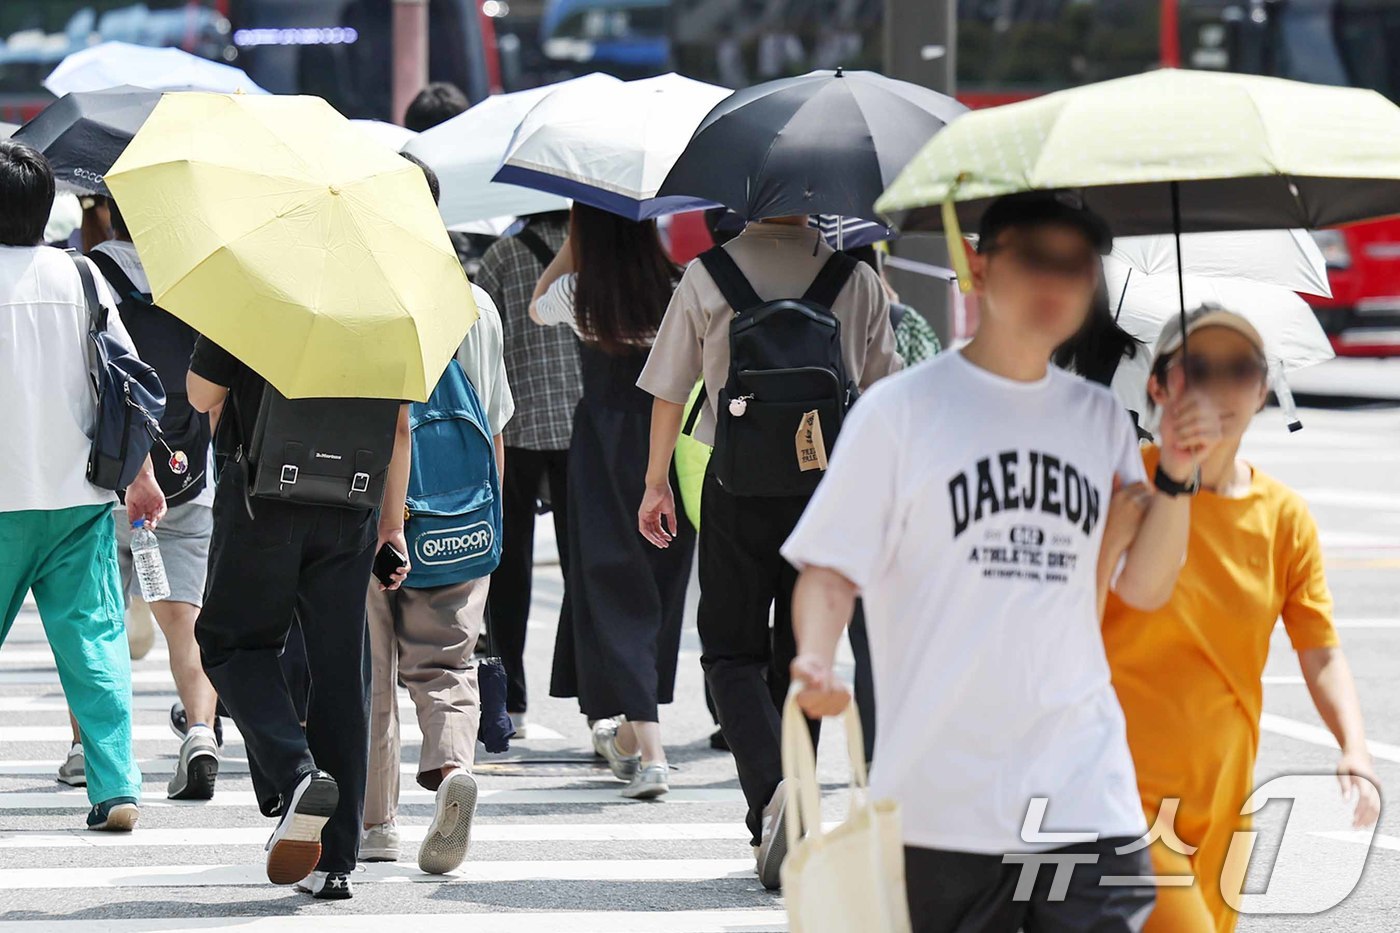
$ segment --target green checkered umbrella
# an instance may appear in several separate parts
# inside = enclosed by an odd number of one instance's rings
[[[1253,76],[1183,70],[1163,70],[1057,92],[1032,100],[964,115],[932,138],[876,203],[877,210],[903,231],[955,229],[974,225],[990,200],[1009,193],[1045,189],[1078,189],[1087,205],[1106,219],[1116,235],[1274,228],[1317,228],[1400,213],[1400,109],[1376,92]]]

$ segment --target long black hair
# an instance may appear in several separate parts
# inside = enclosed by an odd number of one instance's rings
[[[666,253],[653,220],[636,222],[584,204],[575,203],[571,216],[570,241],[577,276],[574,301],[578,330],[605,352],[620,355],[639,352],[639,342],[647,341],[656,333],[681,271]]]
[[[1106,386],[1111,384],[1114,375],[1123,358],[1135,358],[1137,354],[1146,351],[1142,343],[1118,325],[1105,284],[1101,279],[1089,314],[1080,330],[1055,351],[1053,361],[1062,368],[1073,371],[1090,381]]]

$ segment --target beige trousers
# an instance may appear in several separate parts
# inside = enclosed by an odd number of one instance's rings
[[[482,628],[490,577],[444,587],[380,592],[371,581],[367,603],[372,662],[369,769],[363,821],[371,826],[389,821],[396,817],[400,785],[400,734],[396,684],[401,678],[415,704],[422,737],[417,780],[426,789],[436,790],[441,780],[440,769],[449,764],[471,769],[474,759],[480,715],[480,697],[473,652]]]

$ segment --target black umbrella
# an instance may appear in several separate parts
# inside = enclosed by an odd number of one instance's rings
[[[70,93],[57,100],[18,130],[12,138],[42,151],[52,166],[59,187],[82,194],[109,194],[103,179],[160,100],[162,92],[134,87],[119,87],[100,91]]]
[[[844,72],[839,69],[770,82],[735,92],[709,112],[660,189],[659,196],[687,195],[720,202],[747,219],[804,214],[830,214],[874,219],[873,203],[933,134],[967,110],[960,102],[925,88],[870,72]]]

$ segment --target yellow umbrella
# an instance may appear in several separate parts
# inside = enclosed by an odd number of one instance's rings
[[[130,230],[152,285],[154,300],[251,367],[288,397],[361,397],[425,401],[477,314],[467,280],[419,168],[373,140],[319,98],[180,93],[166,94],[105,179]]]

